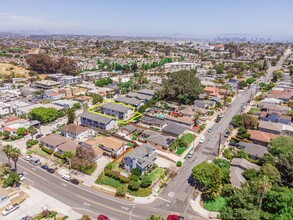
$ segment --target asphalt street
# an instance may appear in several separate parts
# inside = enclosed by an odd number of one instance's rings
[[[241,110],[242,105],[246,104],[250,97],[256,93],[256,85],[252,85],[251,88],[239,93],[236,98],[231,107],[224,112],[224,116],[220,122],[214,125],[212,133],[205,134],[206,140],[203,144],[199,144],[195,150],[194,156],[186,161],[177,175],[160,194],[158,198],[153,203],[141,205],[135,204],[126,200],[117,198],[110,195],[82,185],[75,186],[71,183],[64,180],[57,174],[51,174],[43,170],[39,167],[34,166],[20,158],[18,164],[18,168],[19,172],[24,172],[27,179],[26,183],[70,206],[76,211],[82,214],[88,214],[94,218],[99,214],[104,214],[112,219],[119,220],[133,219],[138,220],[144,220],[152,214],[160,215],[166,218],[168,214],[179,213],[184,215],[185,219],[204,219],[194,212],[189,205],[189,199],[192,198],[194,188],[188,182],[192,168],[203,161],[212,160],[218,148],[219,135],[225,133],[233,116]],[[262,81],[268,81],[271,77],[273,71],[279,69],[286,57],[292,51],[287,51],[275,67],[269,68],[267,76],[263,77]],[[1,149],[0,158],[0,162],[7,162],[7,159]]]

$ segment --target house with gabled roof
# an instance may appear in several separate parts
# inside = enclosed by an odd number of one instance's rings
[[[99,114],[87,111],[85,111],[80,115],[81,125],[90,127],[95,128],[97,128],[105,130],[110,130],[115,128],[118,127],[118,122],[117,124],[116,118],[104,116],[104,115]]]

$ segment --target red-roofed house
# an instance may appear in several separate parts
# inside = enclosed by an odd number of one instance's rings
[[[257,130],[248,130],[249,135],[250,133],[250,138],[253,142],[253,143],[262,145],[263,146],[268,146],[269,142],[274,138],[278,136],[277,135],[269,133],[264,132]]]

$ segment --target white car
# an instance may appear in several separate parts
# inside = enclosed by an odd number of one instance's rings
[[[25,179],[24,174],[23,173],[19,173],[19,177],[20,181],[24,181]]]
[[[71,175],[69,174],[64,174],[66,175],[62,175],[62,178],[65,180],[70,181],[71,179]]]
[[[30,155],[27,155],[22,158],[25,159],[23,160],[30,161],[31,157]]]
[[[204,136],[200,138],[199,143],[203,143],[205,141],[205,137]]]
[[[193,150],[189,152],[188,157],[189,158],[191,158],[193,155],[194,151]]]
[[[19,204],[16,203],[12,205],[7,207],[7,209],[6,207],[2,213],[3,216],[5,216],[9,214],[19,208]]]

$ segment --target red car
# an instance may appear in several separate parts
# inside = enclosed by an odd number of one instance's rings
[[[111,219],[106,216],[104,215],[99,215],[97,219],[100,220],[109,220]]]
[[[167,219],[168,220],[184,220],[184,217],[177,215],[169,215]]]

